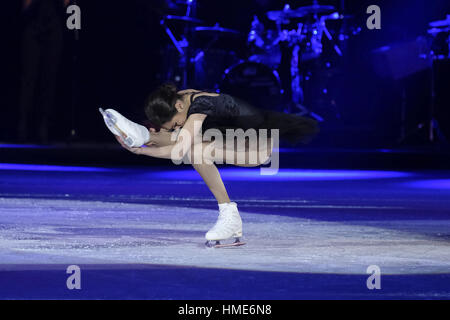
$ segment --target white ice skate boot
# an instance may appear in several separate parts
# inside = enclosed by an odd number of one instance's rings
[[[218,219],[216,223],[205,235],[206,241],[205,245],[209,247],[217,247],[236,246],[245,244],[246,243],[240,242],[239,238],[242,237],[242,221],[237,208],[237,204],[234,202],[219,204],[219,215]],[[235,242],[231,244],[220,244],[220,240],[225,240],[231,238],[235,238]]]
[[[150,140],[150,134],[149,130],[145,127],[129,120],[116,111],[112,109],[103,110],[101,107],[99,110],[102,115],[104,119],[105,123],[110,131],[115,135],[121,136],[125,143],[130,147],[139,147],[149,142]]]

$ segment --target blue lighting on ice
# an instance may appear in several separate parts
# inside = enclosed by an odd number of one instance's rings
[[[322,170],[300,169],[280,169],[276,175],[266,176],[261,175],[259,168],[248,169],[240,168],[234,168],[230,169],[226,168],[224,169],[220,169],[221,176],[226,180],[278,180],[282,181],[291,180],[318,180],[350,180],[373,179],[397,178],[410,176],[411,174],[406,172],[392,171],[352,170]],[[202,178],[193,170],[171,170],[167,171],[146,173],[149,177],[176,180],[199,180]]]
[[[48,146],[31,144],[13,144],[1,143],[0,146],[0,148],[17,149],[49,149],[53,148],[52,146]]]
[[[450,179],[437,179],[433,180],[420,180],[406,183],[410,187],[416,188],[433,189],[443,190],[445,189],[450,190]]]
[[[408,177],[412,175],[412,173],[396,171],[366,170],[329,170],[307,169],[280,169],[276,175],[261,175],[260,168],[219,168],[222,178],[230,180],[270,180],[274,181],[299,180],[299,181],[342,180],[386,179]],[[184,170],[180,170],[176,167],[168,169],[166,168],[159,170],[155,168],[135,168],[131,169],[123,168],[110,168],[79,166],[70,166],[31,164],[0,163],[0,170],[33,171],[56,172],[121,172],[125,173],[133,172],[137,172],[150,179],[190,180],[202,180],[196,171],[192,169]],[[450,182],[446,183],[450,186]]]
[[[42,171],[73,172],[106,172],[117,171],[116,169],[93,167],[68,166],[47,165],[27,164],[2,163],[0,163],[0,170],[7,170],[30,171]]]

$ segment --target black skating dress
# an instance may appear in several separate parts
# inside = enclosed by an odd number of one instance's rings
[[[279,134],[280,140],[288,142],[292,144],[305,143],[309,142],[319,131],[318,124],[316,120],[310,118],[279,112],[271,111],[255,107],[244,101],[226,94],[218,94],[217,96],[201,95],[197,95],[204,92],[198,92],[190,95],[191,103],[187,116],[198,113],[207,115],[203,123],[202,128],[203,132],[209,129],[219,129],[224,135],[227,129],[236,129],[240,128],[244,130],[251,129],[269,129],[268,134],[270,137],[270,129],[279,129]]]

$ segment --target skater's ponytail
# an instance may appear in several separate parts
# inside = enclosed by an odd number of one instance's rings
[[[178,91],[175,85],[169,83],[161,85],[158,89],[151,93],[147,99],[145,106],[145,113],[148,119],[154,126],[161,127],[165,123],[173,118],[177,112],[177,109],[175,108],[175,104],[178,99],[182,99],[181,95],[177,93]]]

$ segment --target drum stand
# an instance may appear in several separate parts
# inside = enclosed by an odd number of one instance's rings
[[[292,93],[290,98],[293,106],[295,106],[299,111],[289,110],[299,115],[308,115],[320,122],[324,121],[324,118],[309,109],[301,103],[303,99],[303,91],[301,85],[301,79],[299,69],[299,63],[301,55],[301,49],[299,44],[293,45],[291,61],[291,80],[292,84],[291,87]],[[322,48],[321,44],[323,33],[330,42],[334,42],[332,36],[326,26],[325,21],[329,19],[337,19],[340,17],[336,12],[327,16],[323,16],[319,19],[317,15],[313,15],[317,26],[314,30],[312,38],[310,40],[311,46],[313,50],[313,54],[317,54],[319,57],[322,53]],[[343,56],[342,52],[336,43],[333,47],[338,56]],[[300,23],[299,26],[298,33],[301,34],[302,26]]]
[[[71,114],[70,121],[70,130],[69,135],[66,139],[69,144],[76,141],[79,137],[79,133],[77,130],[77,110],[79,110],[79,92],[80,94],[79,85],[80,76],[79,72],[80,66],[79,67],[80,58],[79,60],[80,46],[80,33],[78,29],[74,29],[74,36],[71,40],[72,48],[72,68],[71,91],[72,99],[71,97],[70,114]],[[72,4],[77,5],[77,1],[73,0]]]
[[[184,49],[188,47],[189,44],[184,36],[179,42],[175,37],[170,29],[167,25],[164,19],[163,18],[160,22],[161,26],[162,26],[177,50],[180,56],[178,60],[178,65],[183,72],[182,79],[181,78],[183,88],[187,87],[186,86],[187,80],[187,54],[185,50]]]
[[[161,25],[177,50],[180,56],[178,60],[178,67],[182,70],[181,85],[183,89],[187,88],[189,75],[190,77],[189,71],[191,64],[195,60],[191,58],[192,54],[192,51],[190,47],[190,44],[187,39],[191,39],[192,32],[192,28],[188,25],[185,26],[184,31],[181,37],[181,40],[177,40],[173,33],[167,25],[165,19],[172,16],[167,16],[160,21]],[[185,16],[179,18],[186,18],[185,21],[192,21],[196,20],[190,17],[195,16],[196,10],[196,0],[187,0],[187,7]]]
[[[401,118],[401,133],[400,137],[397,141],[398,143],[402,143],[410,136],[414,134],[421,129],[428,127],[426,139],[428,143],[434,143],[439,142],[447,144],[448,142],[446,138],[440,130],[438,122],[434,115],[435,113],[436,94],[435,85],[435,78],[434,61],[436,57],[433,55],[431,56],[430,71],[430,94],[429,115],[429,119],[426,120],[418,124],[416,128],[407,133],[406,130],[406,94],[404,86],[402,89]]]

